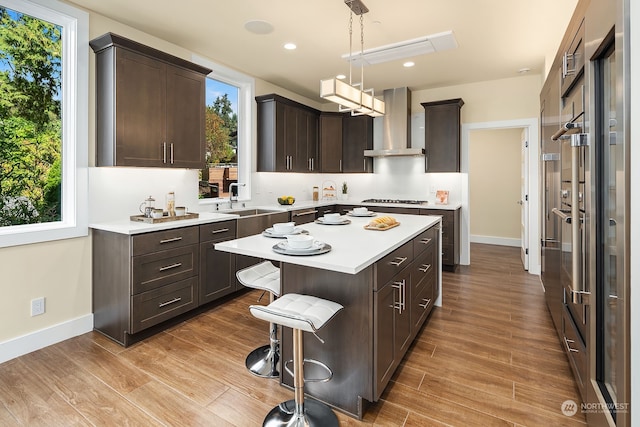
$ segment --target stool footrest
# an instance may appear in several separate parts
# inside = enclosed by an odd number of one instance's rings
[[[323,378],[304,378],[304,382],[327,382],[332,379],[333,375],[333,371],[325,364],[317,360],[304,358],[304,363],[313,364],[319,366],[324,369],[328,372],[328,376]],[[290,364],[293,363],[293,360],[289,360],[284,363],[284,367],[285,371],[295,378],[294,373],[289,367]]]

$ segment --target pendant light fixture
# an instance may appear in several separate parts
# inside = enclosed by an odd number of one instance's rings
[[[352,64],[354,60],[352,53],[353,27],[353,14],[360,15],[360,57],[364,52],[364,32],[363,15],[369,11],[367,7],[363,4],[361,0],[344,0],[350,10],[349,29],[349,41],[350,45],[349,56],[349,84],[336,78],[321,80],[320,85],[320,96],[324,99],[337,103],[341,112],[350,111],[352,115],[358,115],[381,116],[385,114],[385,105],[383,101],[375,98],[374,89],[362,89],[364,86],[364,67],[362,60],[360,68],[361,74],[359,83],[353,83],[352,78]]]

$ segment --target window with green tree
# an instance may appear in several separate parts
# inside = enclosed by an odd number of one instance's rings
[[[0,0],[0,247],[77,237],[87,235],[88,211],[87,207],[88,93],[88,13],[56,0]]]

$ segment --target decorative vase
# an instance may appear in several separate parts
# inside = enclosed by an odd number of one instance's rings
[[[348,193],[341,193],[342,199],[343,200],[347,200],[348,198]]]

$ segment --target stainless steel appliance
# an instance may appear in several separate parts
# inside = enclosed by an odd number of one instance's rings
[[[625,120],[628,103],[629,70],[623,60],[628,51],[628,29],[622,16],[627,0],[580,0],[559,56],[541,94],[541,167],[543,171],[542,278],[550,313],[569,360],[582,398],[577,408],[586,414],[589,425],[630,425],[629,316],[629,261],[628,224],[629,194],[626,177],[625,160],[628,155],[628,124]]]

